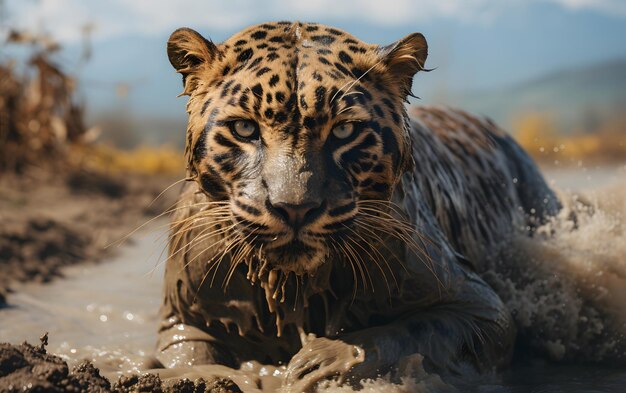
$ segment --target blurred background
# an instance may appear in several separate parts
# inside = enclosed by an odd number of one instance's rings
[[[489,116],[513,134],[540,161],[559,165],[626,160],[626,2],[622,0],[392,0],[376,1],[350,0],[339,2],[328,0],[297,2],[285,0],[182,1],[148,0],[93,2],[74,0],[0,0],[0,62],[4,70],[20,81],[36,79],[44,58],[72,83],[67,83],[68,95],[80,111],[80,133],[83,140],[96,140],[109,146],[125,150],[150,147],[167,156],[166,150],[179,150],[183,147],[186,117],[184,107],[186,98],[175,98],[181,90],[181,82],[170,66],[165,51],[166,39],[175,28],[187,26],[218,42],[250,24],[273,20],[314,21],[339,27],[368,42],[388,44],[414,31],[422,32],[429,41],[428,67],[435,71],[418,75],[413,90],[420,99],[410,103],[454,105],[475,113]],[[67,125],[62,133],[71,138],[73,126]],[[37,128],[31,121],[29,132]],[[34,55],[40,56],[39,63],[33,60]]]

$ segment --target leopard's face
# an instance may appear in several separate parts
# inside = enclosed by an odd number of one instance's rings
[[[335,249],[346,253],[342,239],[357,235],[360,214],[369,214],[367,202],[388,201],[399,177],[410,162],[404,103],[414,73],[422,68],[426,55],[426,45],[422,35],[414,34],[389,47],[366,44],[339,30],[316,24],[279,22],[254,26],[235,35],[220,45],[215,45],[189,29],[176,30],[167,45],[171,62],[184,77],[185,93],[190,95],[187,152],[188,165],[203,191],[214,201],[228,201],[233,233],[250,248],[262,251],[264,259],[275,269],[301,274],[314,272]]]

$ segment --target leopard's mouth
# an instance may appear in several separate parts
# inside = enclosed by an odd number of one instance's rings
[[[342,217],[338,220],[329,221],[322,215],[314,222],[304,226],[294,228],[284,224],[282,220],[269,220],[258,223],[240,216],[234,212],[235,231],[239,233],[243,241],[256,250],[249,255],[257,255],[263,262],[266,268],[279,270],[285,272],[294,272],[299,275],[313,273],[333,255],[337,248],[341,248],[340,244],[355,231],[355,216]]]
[[[293,238],[292,240],[285,244],[275,248],[272,251],[277,254],[287,255],[294,255],[305,254],[309,253],[315,249],[315,248],[308,244],[307,244],[298,238]]]
[[[315,244],[308,243],[298,238],[293,238],[285,243],[273,248],[269,248],[265,249],[264,253],[268,263],[272,268],[287,272],[293,272],[299,275],[312,272],[320,266],[325,260],[326,251],[322,244],[315,243]]]

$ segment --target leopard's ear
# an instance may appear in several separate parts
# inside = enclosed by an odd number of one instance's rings
[[[397,83],[401,93],[405,97],[411,93],[411,88],[414,75],[419,71],[425,70],[425,64],[428,53],[428,46],[425,37],[420,33],[413,33],[390,45],[385,46],[380,48],[380,56],[382,63],[386,66],[384,72],[388,75],[392,82]]]
[[[180,28],[172,33],[167,43],[167,52],[170,63],[183,78],[184,90],[182,94],[188,95],[196,88],[198,74],[205,70],[210,69],[211,62],[219,55],[219,50],[217,46],[192,29],[186,28]]]

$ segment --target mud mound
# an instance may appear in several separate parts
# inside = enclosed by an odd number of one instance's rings
[[[84,361],[76,366],[70,371],[66,362],[59,357],[47,353],[45,348],[47,344],[47,335],[43,335],[40,346],[34,346],[26,342],[20,345],[15,345],[0,343],[0,392],[85,392],[108,393],[152,392],[159,393],[177,392],[186,393],[241,393],[239,387],[229,379],[216,379],[208,382],[199,378],[194,382],[187,379],[178,381],[169,386],[163,383],[158,375],[154,374],[123,376],[113,385],[105,378],[101,376],[99,370],[88,361]]]
[[[67,184],[72,193],[79,194],[100,194],[112,198],[120,198],[124,196],[128,193],[128,188],[122,179],[113,177],[100,173],[81,170],[68,174]]]
[[[53,277],[59,275],[59,269],[63,266],[87,259],[94,253],[90,249],[91,237],[86,233],[82,233],[62,223],[46,218],[32,218],[25,221],[5,220],[0,228],[0,281],[0,297],[2,293],[2,288],[8,287],[10,281],[28,281],[47,282]]]
[[[83,362],[70,371],[67,364],[61,358],[48,354],[45,349],[47,341],[47,336],[43,336],[41,345],[37,347],[24,343],[20,345],[0,344],[0,391],[7,392],[95,392],[110,392],[110,382],[99,375],[99,371],[88,362]]]
[[[208,382],[200,378],[194,382],[188,379],[183,379],[178,381],[171,385],[166,385],[157,374],[148,374],[140,376],[135,375],[129,376],[123,376],[119,378],[118,382],[114,384],[112,392],[126,393],[145,392],[168,393],[241,393],[240,389],[232,380],[217,378]]]

